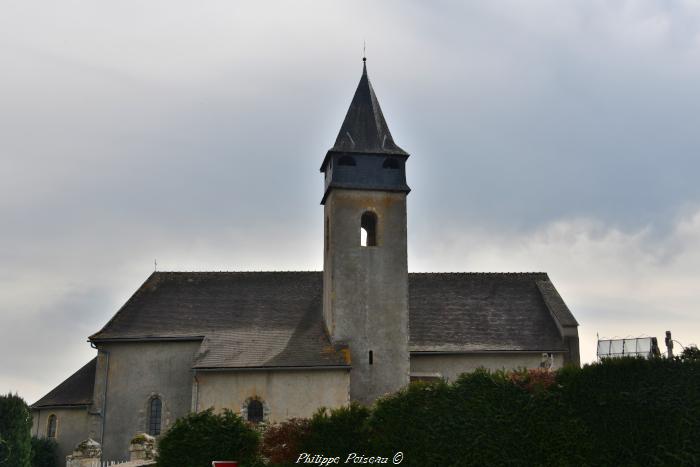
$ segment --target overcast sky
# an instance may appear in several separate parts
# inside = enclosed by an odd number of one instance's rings
[[[322,266],[322,179],[317,167],[333,143],[361,73],[362,44],[366,39],[369,73],[396,142],[411,154],[407,167],[409,185],[409,270],[414,271],[547,271],[579,322],[583,361],[595,359],[596,332],[602,337],[662,336],[668,328],[684,346],[700,340],[700,2],[604,1],[359,2],[99,1],[26,2],[4,0],[0,17],[0,393],[16,391],[32,403],[95,355],[85,338],[100,329],[152,271],[155,257],[161,270],[320,270]]]

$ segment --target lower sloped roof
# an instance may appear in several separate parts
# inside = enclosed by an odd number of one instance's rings
[[[54,407],[80,407],[90,405],[92,402],[97,360],[96,357],[89,362],[47,394],[32,405],[31,408],[36,409]]]

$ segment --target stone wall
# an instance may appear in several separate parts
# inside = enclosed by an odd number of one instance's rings
[[[104,414],[104,433],[101,439],[104,458],[117,461],[129,459],[129,444],[134,433],[148,432],[148,406],[152,397],[157,396],[162,400],[162,415],[161,432],[165,432],[176,419],[189,413],[191,407],[193,375],[191,368],[193,357],[200,345],[199,341],[178,341],[176,342],[155,342],[105,343],[99,344],[100,356],[98,363],[94,399],[94,410],[101,411],[105,398],[106,386],[106,410]]]
[[[324,319],[334,342],[348,343],[351,356],[351,399],[369,404],[379,396],[399,390],[409,382],[408,321],[408,295],[406,194],[366,190],[349,190],[334,188],[327,197],[324,208],[325,223],[324,286]],[[376,215],[376,246],[361,247],[360,242],[361,215],[368,211]]]
[[[88,437],[89,416],[87,407],[79,407],[75,408],[36,409],[32,410],[33,420],[32,435],[39,437],[46,437],[48,422],[48,417],[53,414],[57,417],[56,441],[58,445],[58,458],[63,459],[72,452],[76,445]]]
[[[278,371],[201,371],[197,373],[197,393],[195,399],[195,410],[200,411],[212,407],[217,411],[228,408],[244,416],[247,402],[255,398],[263,402],[266,421],[277,422],[296,417],[309,417],[320,407],[338,407],[349,403],[349,370],[280,370]]]

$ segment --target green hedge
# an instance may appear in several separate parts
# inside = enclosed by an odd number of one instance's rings
[[[240,417],[229,410],[225,410],[222,414],[215,414],[212,408],[202,412],[190,414],[177,420],[173,425],[163,436],[159,443],[157,463],[159,467],[210,467],[212,460],[238,460],[242,466],[248,467],[257,463],[257,454],[259,443],[259,434],[245,423]]]
[[[539,465],[546,466],[588,465],[603,466],[659,465],[664,466],[700,465],[700,361],[686,358],[675,360],[611,359],[581,368],[566,368],[557,372],[534,370],[506,373],[481,370],[461,376],[455,383],[414,383],[398,393],[378,400],[371,409],[356,405],[331,411],[321,410],[307,424],[296,422],[303,430],[293,434],[293,426],[287,426],[285,436],[296,440],[299,451],[331,457],[339,456],[342,463],[349,452],[392,458],[398,450],[404,453],[403,466]],[[287,463],[299,453],[287,450]]]
[[[55,441],[51,439],[32,437],[31,441],[32,457],[32,461],[31,463],[32,467],[57,467],[61,464],[58,460],[57,451],[57,445]]]
[[[31,460],[31,438],[30,434],[32,421],[29,409],[27,405],[23,399],[17,395],[9,394],[0,396],[0,467],[29,467]]]

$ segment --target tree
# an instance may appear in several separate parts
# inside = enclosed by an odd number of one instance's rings
[[[680,355],[680,359],[683,361],[700,361],[700,349],[696,346],[690,346],[686,347]]]
[[[31,415],[28,406],[22,398],[15,394],[8,394],[0,397],[0,467],[30,467],[31,463]]]
[[[259,442],[259,434],[245,423],[239,416],[227,409],[221,414],[215,414],[211,408],[203,412],[193,413],[178,419],[173,425],[163,436],[159,443],[158,466],[163,467],[210,467],[213,460],[232,460],[239,461],[241,465],[251,465],[257,461],[257,453]]]
[[[58,467],[57,456],[57,444],[53,439],[32,437],[31,439],[32,455],[32,467]]]

